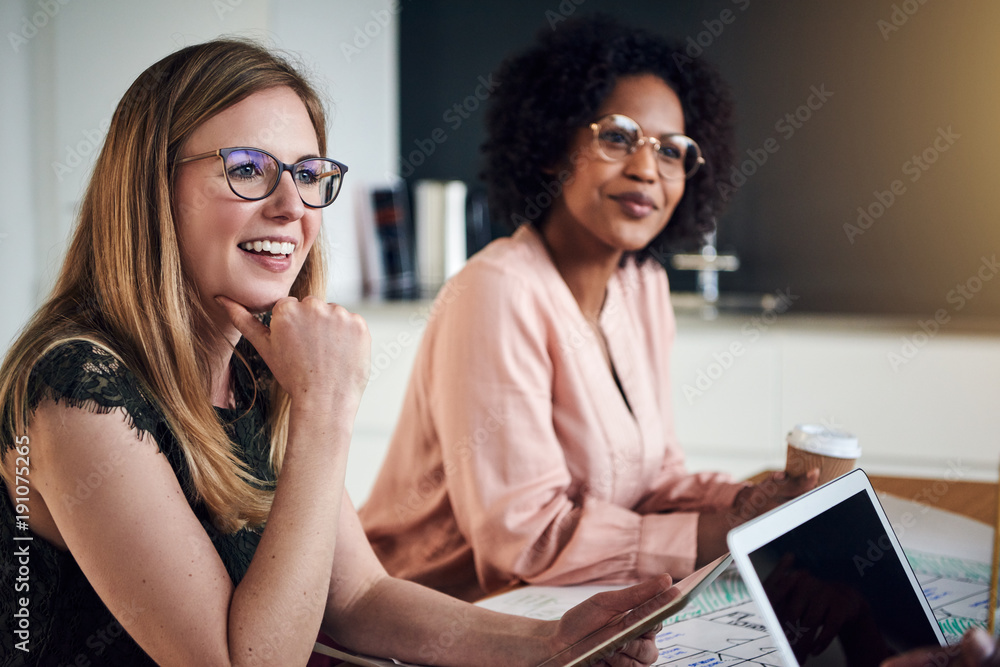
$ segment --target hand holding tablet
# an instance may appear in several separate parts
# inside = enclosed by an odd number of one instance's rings
[[[682,580],[669,589],[621,615],[595,632],[543,662],[537,667],[575,667],[596,664],[614,652],[617,648],[657,627],[666,619],[678,613],[695,597],[710,584],[726,569],[732,560],[729,554],[725,554]]]

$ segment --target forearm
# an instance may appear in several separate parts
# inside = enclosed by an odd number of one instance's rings
[[[511,532],[512,521],[505,521],[499,512],[474,533],[473,546],[480,577],[491,591],[500,583],[516,579],[539,585],[570,585],[596,583],[630,584],[666,572],[678,578],[685,576],[695,569],[698,515],[691,513],[641,514],[606,501],[588,498],[583,505],[551,521],[539,514],[532,518],[545,522],[548,528],[540,531],[536,523],[526,523],[515,533]]]
[[[689,473],[682,468],[668,468],[663,470],[649,492],[636,507],[636,511],[643,514],[668,511],[693,511],[697,512],[726,510],[731,506],[737,493],[747,484],[743,482],[734,482],[729,474],[712,472]]]
[[[323,615],[336,545],[338,523],[344,490],[344,478],[351,431],[350,415],[339,415],[321,405],[311,405],[308,400],[297,400],[292,403],[286,452],[268,521],[255,554],[244,578],[233,594],[229,612],[229,644],[233,664],[272,664],[277,656],[291,664],[307,661]]]
[[[554,623],[496,613],[460,601],[417,584],[385,576],[374,583],[356,603],[327,618],[335,618],[324,629],[344,646],[360,652],[421,664],[460,667],[507,667],[517,665],[536,665],[550,653]]]

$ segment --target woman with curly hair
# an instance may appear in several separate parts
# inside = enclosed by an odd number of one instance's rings
[[[656,595],[674,596],[666,576],[584,602],[555,623],[497,614],[387,575],[370,548],[343,485],[353,420],[369,375],[370,341],[363,319],[324,299],[326,286],[321,237],[322,209],[334,202],[348,168],[326,155],[326,117],[316,92],[286,59],[248,41],[218,40],[181,49],[143,72],[120,100],[91,178],[73,240],[54,291],[12,346],[0,371],[0,539],[6,546],[0,566],[0,665],[306,665],[320,629],[349,649],[425,664],[463,666],[537,665]],[[605,665],[649,665],[658,655],[650,633],[627,642]]]
[[[649,257],[667,242],[698,241],[710,230],[721,207],[715,179],[731,165],[732,102],[716,71],[663,38],[599,16],[568,21],[542,34],[532,48],[503,62],[495,78],[500,82],[488,112],[485,173],[495,213],[519,225],[512,237],[492,242],[441,290],[423,339],[387,458],[361,516],[371,543],[389,571],[468,600],[518,581],[543,584],[626,583],[664,572],[681,578],[725,551],[728,528],[815,485],[816,471],[795,479],[778,472],[755,488],[714,473],[688,474],[674,431],[670,391],[671,351],[675,325],[665,270]]]

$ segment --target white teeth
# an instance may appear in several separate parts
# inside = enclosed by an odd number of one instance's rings
[[[241,248],[250,252],[267,252],[273,255],[289,255],[295,250],[295,244],[290,242],[273,242],[269,240],[248,241],[240,245]]]

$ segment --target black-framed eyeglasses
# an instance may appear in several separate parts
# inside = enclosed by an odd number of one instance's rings
[[[307,158],[293,164],[284,163],[271,154],[261,149],[245,147],[220,148],[221,149],[178,159],[175,163],[180,164],[217,156],[223,161],[225,175],[230,188],[238,197],[252,201],[264,199],[273,193],[285,171],[289,171],[303,204],[312,208],[323,208],[332,203],[340,192],[344,176],[348,169],[346,165],[328,158]]]
[[[705,161],[696,142],[689,137],[679,133],[665,134],[658,138],[644,135],[638,123],[629,117],[619,114],[612,114],[601,118],[590,124],[593,135],[593,141],[599,155],[609,161],[619,161],[634,153],[647,143],[651,145],[657,158],[658,172],[664,178],[670,180],[683,180],[691,177]]]

